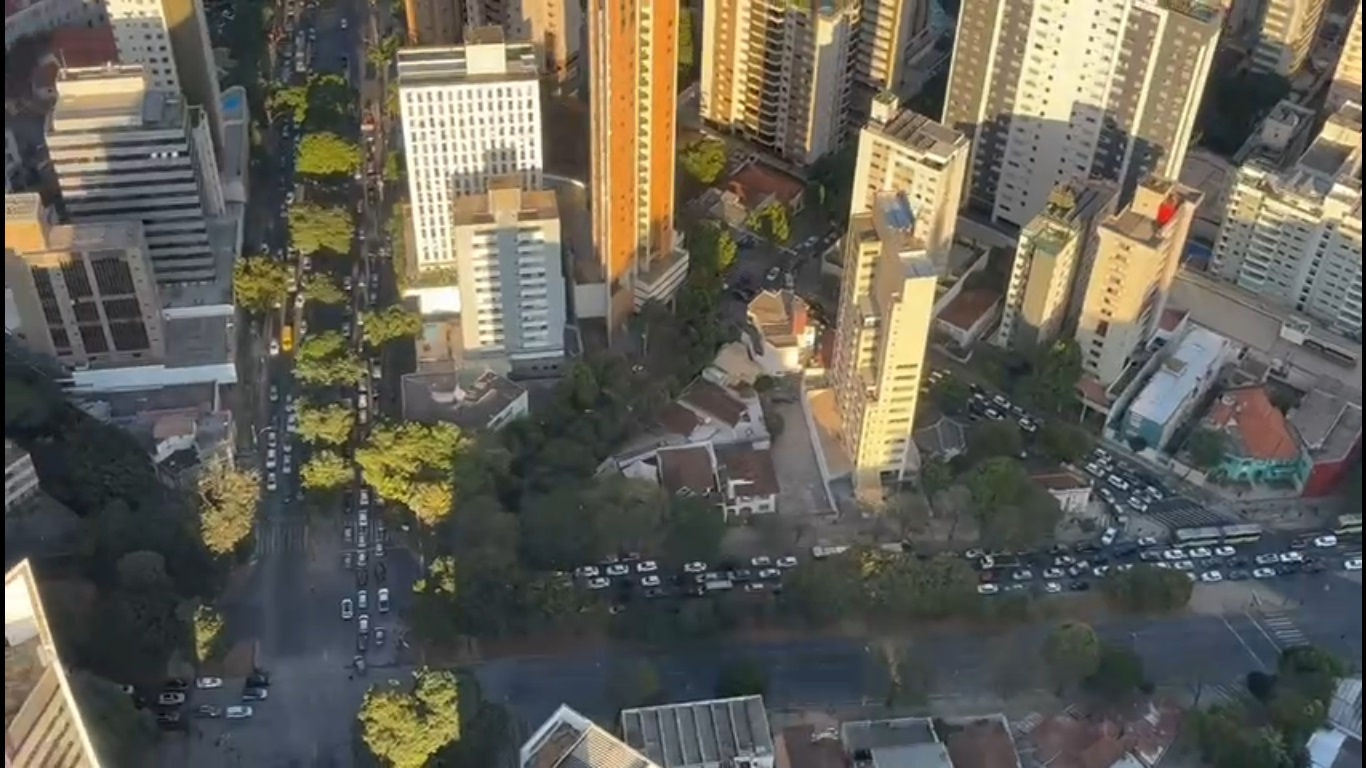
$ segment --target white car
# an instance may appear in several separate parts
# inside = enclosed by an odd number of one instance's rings
[[[1338,538],[1334,535],[1324,535],[1315,538],[1313,541],[1314,546],[1320,548],[1330,548],[1338,546]]]
[[[756,556],[750,559],[751,566],[755,568],[764,568],[769,567],[772,563],[771,558],[764,556]]]
[[[362,569],[367,567],[368,559],[367,553],[365,550],[361,550],[356,553],[356,567]]]
[[[992,595],[997,594],[1001,591],[998,585],[990,583],[985,583],[983,584],[979,584],[977,588],[978,593],[982,595]]]
[[[1354,558],[1350,558],[1344,561],[1344,569],[1350,571],[1362,571],[1362,557],[1356,557]]]
[[[276,474],[274,472],[270,472],[267,476],[267,480],[266,487],[269,492],[274,492],[278,490],[278,483]]]
[[[359,492],[359,505],[362,509],[368,507],[370,503],[370,493],[368,488],[362,487]]]
[[[1200,579],[1202,582],[1209,583],[1215,583],[1222,582],[1224,578],[1221,572],[1217,570],[1211,570],[1201,574]]]
[[[1186,553],[1179,548],[1173,548],[1164,551],[1162,554],[1163,559],[1169,561],[1175,561],[1184,560],[1186,557]]]
[[[607,578],[598,577],[596,578],[592,578],[588,580],[586,586],[592,590],[599,590],[604,589],[610,586],[610,582]]]
[[[341,617],[344,620],[350,620],[354,617],[354,612],[352,600],[349,598],[343,598],[340,605]]]
[[[348,19],[344,16],[340,21],[340,28],[344,30],[348,29],[349,25]]]
[[[1213,550],[1215,556],[1222,558],[1232,557],[1236,555],[1236,548],[1225,545],[1217,547]]]
[[[1044,584],[1044,591],[1049,594],[1056,594],[1062,592],[1062,587],[1060,583],[1051,581]]]
[[[269,354],[272,356],[278,356],[280,353],[280,345],[279,341],[275,339],[271,339],[269,346]]]
[[[1255,564],[1259,566],[1266,566],[1276,564],[1280,562],[1280,556],[1273,553],[1269,553],[1265,554],[1262,554],[1255,557]]]
[[[630,574],[630,567],[627,565],[619,563],[611,564],[606,567],[606,574],[609,576],[624,576]]]
[[[1303,557],[1301,553],[1297,551],[1283,552],[1279,556],[1279,561],[1282,563],[1294,563],[1303,562]]]
[[[1147,536],[1141,537],[1136,542],[1139,547],[1151,547],[1155,546],[1159,543],[1155,537]]]
[[[225,717],[230,720],[241,719],[247,719],[253,717],[254,711],[252,707],[247,705],[234,705],[226,708],[225,713]]]
[[[1106,565],[1093,567],[1092,573],[1095,578],[1105,578],[1110,570],[1110,566]]]
[[[357,624],[359,633],[364,634],[368,634],[370,627],[370,617],[366,614],[362,614],[358,617]]]
[[[1012,574],[1012,579],[1018,582],[1031,580],[1033,576],[1032,572],[1028,570],[1020,570]]]
[[[1101,538],[1101,544],[1104,546],[1109,546],[1114,543],[1118,535],[1118,530],[1112,527],[1105,530]]]
[[[647,575],[641,578],[640,583],[642,587],[659,587],[661,584],[661,578],[657,575]]]
[[[357,591],[357,606],[359,610],[364,611],[368,609],[368,592],[364,588]]]
[[[158,704],[164,706],[176,706],[185,703],[186,699],[186,695],[181,692],[170,691],[159,694],[158,699]]]
[[[1111,474],[1106,477],[1106,482],[1116,490],[1123,492],[1129,490],[1129,484],[1122,478],[1117,475]]]
[[[367,394],[364,392],[360,392],[357,397],[357,407],[360,409],[364,409],[368,408],[369,403]]]
[[[1211,557],[1212,553],[1210,549],[1203,547],[1196,547],[1188,551],[1188,557],[1196,559],[1203,559]]]
[[[378,610],[381,614],[389,612],[390,606],[390,594],[388,588],[380,588],[377,593],[377,606]]]
[[[777,579],[781,578],[781,571],[774,568],[766,568],[758,571],[757,575],[759,579]]]
[[[215,689],[223,687],[223,679],[216,677],[203,677],[195,679],[195,687],[199,689]]]
[[[271,385],[269,388],[269,399],[271,403],[278,402],[279,398],[279,390],[277,386]]]
[[[1045,579],[1059,579],[1065,577],[1065,572],[1063,569],[1055,567],[1051,567],[1044,570],[1042,574]]]
[[[600,572],[596,566],[588,565],[581,566],[575,570],[575,576],[579,578],[587,579],[599,576]]]
[[[374,556],[379,559],[384,557],[384,546],[383,541],[377,538],[374,544]]]
[[[652,560],[645,560],[636,564],[636,571],[643,574],[648,573],[654,573],[658,571],[658,566],[656,562]]]
[[[1267,579],[1276,577],[1278,575],[1276,570],[1272,568],[1264,568],[1256,568],[1252,574],[1253,578],[1258,579]]]
[[[1179,571],[1194,571],[1194,563],[1189,560],[1182,560],[1173,563],[1173,568]]]
[[[706,563],[698,561],[694,561],[683,564],[683,572],[691,574],[702,573],[706,571],[708,567]]]
[[[790,556],[779,557],[775,562],[775,565],[780,568],[785,569],[796,567],[798,564],[797,558]]]

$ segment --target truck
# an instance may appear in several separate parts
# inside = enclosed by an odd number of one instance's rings
[[[727,591],[733,589],[734,585],[733,581],[726,579],[707,581],[704,586],[707,592]]]
[[[820,545],[812,547],[812,556],[816,559],[821,559],[838,555],[847,551],[850,547],[841,545],[835,546],[821,546]]]

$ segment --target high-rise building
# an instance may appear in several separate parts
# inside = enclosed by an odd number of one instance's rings
[[[1150,177],[1140,182],[1127,206],[1102,221],[1097,228],[1093,253],[1089,255],[1090,269],[1080,307],[1076,339],[1081,351],[1083,371],[1107,386],[1116,381],[1155,334],[1184,250],[1195,212],[1203,197],[1198,191],[1162,178]]]
[[[465,23],[463,0],[404,0],[408,44],[416,46],[452,46],[460,44]]]
[[[120,62],[126,65],[142,64],[151,76],[153,88],[170,90],[182,95],[190,104],[203,110],[206,116],[209,133],[218,156],[224,156],[224,138],[222,132],[221,97],[217,67],[202,0],[104,0],[110,25],[113,30]]]
[[[1360,105],[1348,103],[1331,116],[1305,152],[1284,168],[1254,160],[1237,169],[1213,257],[1212,270],[1222,278],[1326,324],[1345,335],[1360,336],[1362,322],[1362,111]]]
[[[832,378],[840,421],[840,439],[852,462],[856,491],[862,495],[879,493],[884,481],[904,477],[931,328],[938,280],[924,240],[918,235],[915,215],[908,199],[897,193],[882,193],[874,200],[871,210],[852,215],[845,241],[845,265],[839,306]]]
[[[592,236],[606,286],[604,314],[610,334],[646,301],[670,299],[687,275],[687,257],[674,226],[674,201],[679,3],[675,0],[640,0],[625,3],[614,0],[588,0],[590,139]]]
[[[503,27],[510,41],[531,42],[536,48],[542,73],[552,82],[561,85],[570,85],[577,79],[584,26],[583,10],[578,0],[470,0],[466,10],[466,24],[471,27],[489,25]]]
[[[1073,182],[1058,186],[1043,211],[1024,227],[1019,238],[995,342],[1002,347],[1025,349],[1051,343],[1063,329],[1072,295],[1093,237],[1095,224],[1112,213],[1116,195],[1113,185],[1097,182],[1085,183]]]
[[[794,163],[808,164],[838,147],[846,131],[847,102],[852,81],[854,40],[859,24],[859,4],[853,0],[799,5],[788,0],[706,0],[703,10],[703,51],[699,97],[700,114],[708,123],[730,129]]]
[[[6,573],[5,606],[5,667],[6,711],[5,768],[100,768],[101,762],[84,721],[49,625],[35,575],[26,558]]]
[[[1333,111],[1348,102],[1362,103],[1363,51],[1362,26],[1362,1],[1358,0],[1349,25],[1343,40],[1343,46],[1329,91],[1328,108]]]
[[[1327,0],[1266,0],[1259,31],[1250,64],[1255,70],[1290,77],[1300,73],[1308,62],[1323,16]]]
[[[555,192],[546,190],[523,191],[518,177],[491,180],[486,194],[460,197],[454,201],[453,234],[462,310],[460,315],[463,353],[467,359],[506,361],[511,369],[528,373],[557,371],[565,355],[566,287],[563,271],[561,229]]]
[[[968,135],[973,143],[969,196],[972,204],[999,220],[1022,227],[1042,210],[1056,185],[1078,177],[1117,181],[1125,198],[1148,173],[1171,179],[1179,175],[1220,34],[1220,12],[1213,0],[1075,0],[1061,4],[1034,0],[965,0],[960,11],[943,122]]]
[[[219,273],[210,242],[207,219],[225,216],[225,202],[206,115],[201,109],[187,105],[178,92],[151,88],[142,65],[60,70],[57,82],[58,99],[48,117],[46,140],[68,221],[77,224],[125,220],[140,220],[158,283],[212,282]]]
[[[507,43],[500,27],[482,27],[467,30],[465,46],[403,49],[397,55],[397,73],[410,203],[412,207],[413,249],[418,270],[454,266],[453,199],[458,196],[484,194],[490,179],[515,174],[525,190],[542,187],[543,158],[540,93],[534,48],[528,43]]]
[[[873,100],[870,119],[860,133],[851,198],[851,215],[871,211],[882,192],[903,193],[911,209],[917,237],[924,242],[930,257],[942,266],[953,240],[970,154],[969,141],[964,135],[912,110],[899,108],[896,97],[886,90]]]
[[[6,226],[5,279],[20,320],[16,335],[27,347],[73,367],[101,367],[160,362],[165,356],[165,338],[160,303],[141,223],[137,219],[65,225],[57,225],[36,192],[7,195],[5,201]]]
[[[906,63],[927,45],[933,43],[930,25],[931,3],[927,0],[861,0],[859,14],[860,29],[857,36],[854,60],[854,75],[856,80],[870,96],[886,90],[900,92]]]

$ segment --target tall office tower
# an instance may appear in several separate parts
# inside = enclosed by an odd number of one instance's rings
[[[1136,355],[1153,338],[1167,300],[1169,289],[1178,269],[1194,215],[1203,197],[1198,191],[1165,179],[1150,177],[1141,181],[1128,205],[1099,223],[1090,259],[1090,271],[1080,309],[1076,338],[1081,350],[1083,371],[1108,386],[1118,379]]]
[[[457,196],[485,193],[489,179],[515,173],[527,190],[542,186],[543,160],[540,95],[534,49],[528,43],[508,44],[500,27],[482,27],[468,30],[466,46],[402,49],[397,55],[397,75],[417,268],[452,267],[456,261],[452,236],[452,200]]]
[[[885,90],[900,92],[906,63],[927,45],[934,43],[930,28],[930,13],[931,3],[927,0],[860,0],[859,28],[854,59],[854,78],[871,97]]]
[[[463,0],[404,0],[408,44],[416,46],[453,46],[461,43],[463,30],[465,26],[465,14]]]
[[[29,348],[74,367],[153,363],[165,357],[165,339],[160,303],[141,222],[134,220],[58,225],[35,192],[5,196],[5,286],[12,292],[19,319],[17,335]]]
[[[1360,336],[1362,322],[1362,111],[1360,105],[1348,103],[1331,116],[1309,148],[1285,169],[1254,160],[1240,168],[1234,178],[1211,268],[1224,279],[1322,322],[1347,335]]]
[[[1176,179],[1183,161],[1220,33],[1220,17],[1212,1],[1168,2],[1164,0],[1075,0],[1063,4],[1038,0],[965,0],[961,9],[943,122],[967,134],[974,141],[969,195],[971,203],[997,219],[1022,228],[1043,208],[1056,185],[1078,177],[1118,181],[1125,198],[1146,174]]]
[[[1363,51],[1362,28],[1362,1],[1358,0],[1343,42],[1343,47],[1329,91],[1328,109],[1334,111],[1347,102],[1362,103]]]
[[[217,68],[202,0],[104,0],[121,64],[146,66],[152,80],[152,86],[181,94],[192,105],[204,110],[214,149],[220,158],[224,152],[221,98]]]
[[[205,219],[225,215],[225,202],[205,112],[187,105],[176,92],[151,88],[142,66],[112,66],[108,67],[61,70],[57,82],[58,99],[48,117],[46,139],[68,221],[75,223],[127,220],[141,220],[157,283],[210,282],[218,276]]]
[[[686,275],[686,257],[674,228],[674,194],[676,133],[678,0],[641,0],[625,3],[614,0],[588,0],[591,196],[592,235],[607,287],[605,315],[610,334],[646,300],[669,300]]]
[[[35,575],[26,558],[7,571],[5,586],[5,675],[6,711],[5,768],[100,768],[102,763],[83,718],[49,624]]]
[[[1116,194],[1113,185],[1100,182],[1074,182],[1058,186],[1044,210],[1025,226],[1019,238],[995,343],[1002,347],[1024,349],[1052,343],[1063,329],[1073,291],[1084,271],[1083,261],[1098,221],[1112,213]]]
[[[542,73],[554,83],[563,85],[571,83],[577,79],[584,20],[580,0],[470,0],[466,12],[468,26],[501,26],[506,32],[509,40],[520,42],[531,42],[536,48]]]
[[[885,90],[873,100],[870,119],[860,133],[851,198],[851,216],[872,210],[882,192],[897,192],[905,195],[913,213],[916,236],[925,243],[930,258],[942,267],[953,240],[970,154],[969,141],[965,136],[909,109],[900,109],[895,96]]]
[[[861,496],[879,493],[884,480],[899,479],[904,475],[931,328],[938,276],[928,255],[927,244],[917,233],[915,215],[906,196],[894,193],[878,194],[870,210],[852,215],[845,241],[845,265],[838,316],[832,380],[841,423],[839,439],[852,460],[856,490]]]
[[[1266,0],[1260,27],[1250,65],[1256,70],[1291,77],[1301,72],[1309,59],[1322,19],[1327,0]]]
[[[842,0],[826,3],[799,4],[786,0],[706,0],[702,15],[704,22],[699,106],[702,118],[710,123],[734,131],[791,162],[808,165],[839,146],[845,135],[848,96],[851,84],[853,47],[859,21],[857,0]]]
[[[518,177],[491,180],[486,194],[458,197],[454,203],[453,237],[461,299],[461,331],[465,358],[508,362],[511,369],[527,373],[557,371],[565,353],[566,288],[562,264],[561,226],[555,192],[546,190],[523,191]]]

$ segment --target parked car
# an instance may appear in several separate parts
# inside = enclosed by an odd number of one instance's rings
[[[267,699],[269,694],[268,689],[262,688],[244,688],[241,699],[244,701],[263,701]]]
[[[166,691],[158,695],[157,703],[162,706],[177,706],[185,703],[186,699],[185,693],[176,691]]]
[[[388,613],[390,608],[390,593],[388,588],[380,588],[377,592],[377,608],[380,613]]]
[[[227,719],[233,720],[240,719],[247,719],[252,717],[254,713],[253,707],[246,705],[235,705],[226,708],[225,714]]]
[[[195,682],[195,687],[201,689],[214,689],[223,687],[223,679],[216,677],[200,677]]]
[[[351,598],[342,598],[340,606],[341,618],[344,620],[350,620],[353,618],[354,614],[353,604]]]

